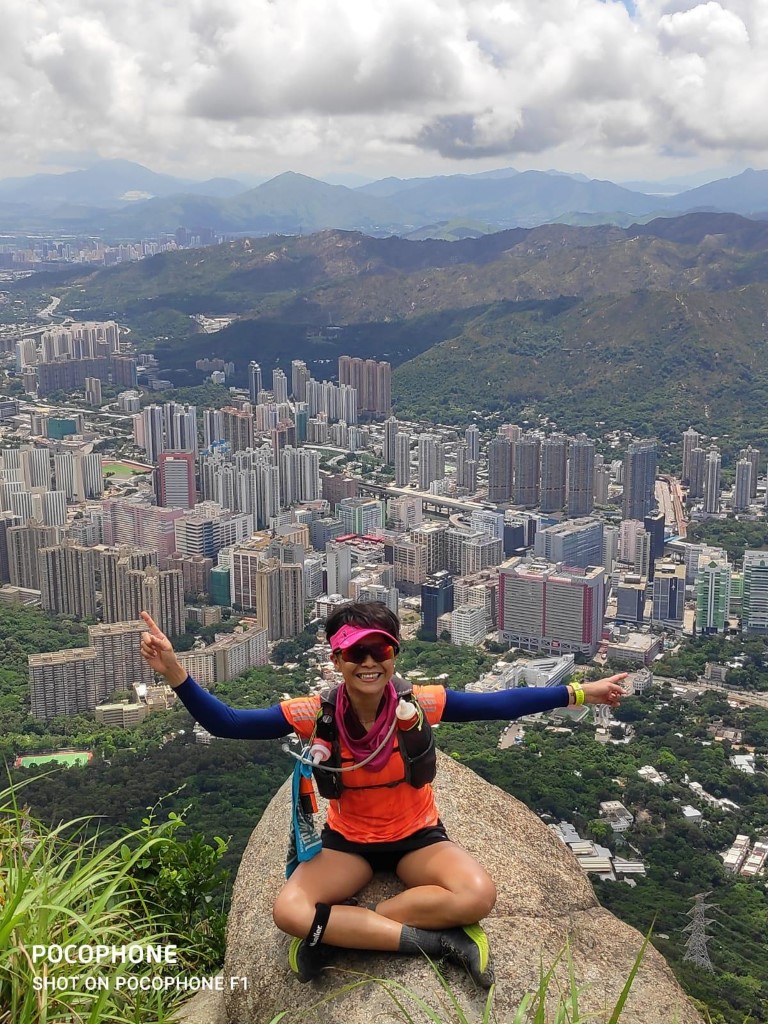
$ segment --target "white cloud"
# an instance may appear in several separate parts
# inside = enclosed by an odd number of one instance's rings
[[[160,169],[219,172],[375,163],[417,167],[419,160],[502,158],[510,162],[538,159],[539,166],[566,153],[586,167],[622,155],[643,162],[667,152],[758,161],[768,153],[768,5],[761,0],[637,0],[633,17],[619,0],[174,0],[131,0],[130,4],[106,4],[99,0],[5,0],[0,49],[1,128],[5,145],[0,172],[43,162],[46,152],[87,151],[141,160]]]

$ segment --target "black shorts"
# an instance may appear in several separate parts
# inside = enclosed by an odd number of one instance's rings
[[[401,839],[389,842],[367,843],[359,843],[348,840],[341,834],[325,825],[322,830],[321,837],[323,848],[357,855],[365,859],[375,873],[395,873],[400,860],[408,853],[445,841],[450,841],[442,822],[438,821],[437,825],[421,829]]]

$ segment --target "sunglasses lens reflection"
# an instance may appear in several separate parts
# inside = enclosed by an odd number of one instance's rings
[[[394,650],[392,645],[384,643],[372,643],[370,644],[356,644],[349,648],[342,650],[342,656],[345,661],[357,664],[360,664],[365,661],[369,654],[375,662],[382,662],[394,657]]]

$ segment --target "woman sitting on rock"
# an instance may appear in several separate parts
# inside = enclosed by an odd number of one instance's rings
[[[334,785],[336,796],[330,800],[320,853],[296,868],[277,897],[272,914],[277,927],[294,937],[288,959],[300,981],[311,981],[326,965],[330,947],[392,951],[461,963],[480,987],[489,987],[493,979],[487,937],[478,922],[490,913],[496,901],[495,883],[475,859],[450,840],[440,820],[429,776],[434,774],[434,742],[429,742],[425,754],[411,758],[403,750],[411,721],[431,739],[430,726],[442,722],[514,719],[519,716],[584,703],[617,706],[623,694],[621,675],[589,683],[471,694],[434,685],[410,687],[393,674],[400,645],[398,618],[384,604],[373,602],[345,604],[330,615],[325,626],[334,664],[343,681],[335,691],[332,709],[317,696],[291,698],[264,710],[236,710],[219,701],[190,678],[177,659],[170,642],[146,613],[141,613],[149,631],[141,636],[141,653],[150,666],[173,686],[192,716],[215,736],[247,739],[284,737],[294,732],[313,747],[317,758],[333,754],[314,770],[321,790]],[[380,871],[394,872],[406,888],[370,909],[355,904],[353,897]],[[331,739],[320,743],[322,728]]]

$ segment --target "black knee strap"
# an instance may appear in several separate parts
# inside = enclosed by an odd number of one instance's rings
[[[327,926],[331,910],[331,906],[324,903],[316,903],[316,913],[309,930],[306,940],[308,947],[316,947],[321,941]]]

